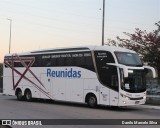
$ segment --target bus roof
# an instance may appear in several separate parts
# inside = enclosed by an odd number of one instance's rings
[[[112,46],[80,46],[82,47],[78,46],[80,47],[71,47],[61,48],[57,48],[45,49],[33,51],[27,52],[18,53],[18,55],[24,55],[39,54],[43,54],[52,53],[67,52],[83,51],[102,50],[113,52],[117,51],[122,52],[126,52],[135,53],[135,51],[120,47]],[[13,54],[7,54],[4,56],[10,56]]]

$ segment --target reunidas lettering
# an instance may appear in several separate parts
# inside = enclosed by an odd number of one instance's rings
[[[67,67],[65,70],[61,71],[56,71],[49,68],[47,68],[47,77],[62,77],[75,78],[80,78],[81,76],[81,71],[74,71],[71,67],[68,71]]]

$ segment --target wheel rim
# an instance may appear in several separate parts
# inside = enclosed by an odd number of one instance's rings
[[[89,104],[92,108],[93,107],[96,105],[96,101],[95,97],[90,97],[89,100]]]
[[[18,100],[21,100],[22,98],[22,92],[20,90],[17,95]]]
[[[31,94],[32,93],[28,92],[26,94],[26,99],[29,100],[31,99]]]

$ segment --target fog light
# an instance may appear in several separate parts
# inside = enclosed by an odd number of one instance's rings
[[[125,103],[127,102],[123,101],[124,104],[127,104]]]

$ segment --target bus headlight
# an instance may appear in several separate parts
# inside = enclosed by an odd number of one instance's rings
[[[130,98],[129,97],[125,97],[126,100],[130,100]]]

